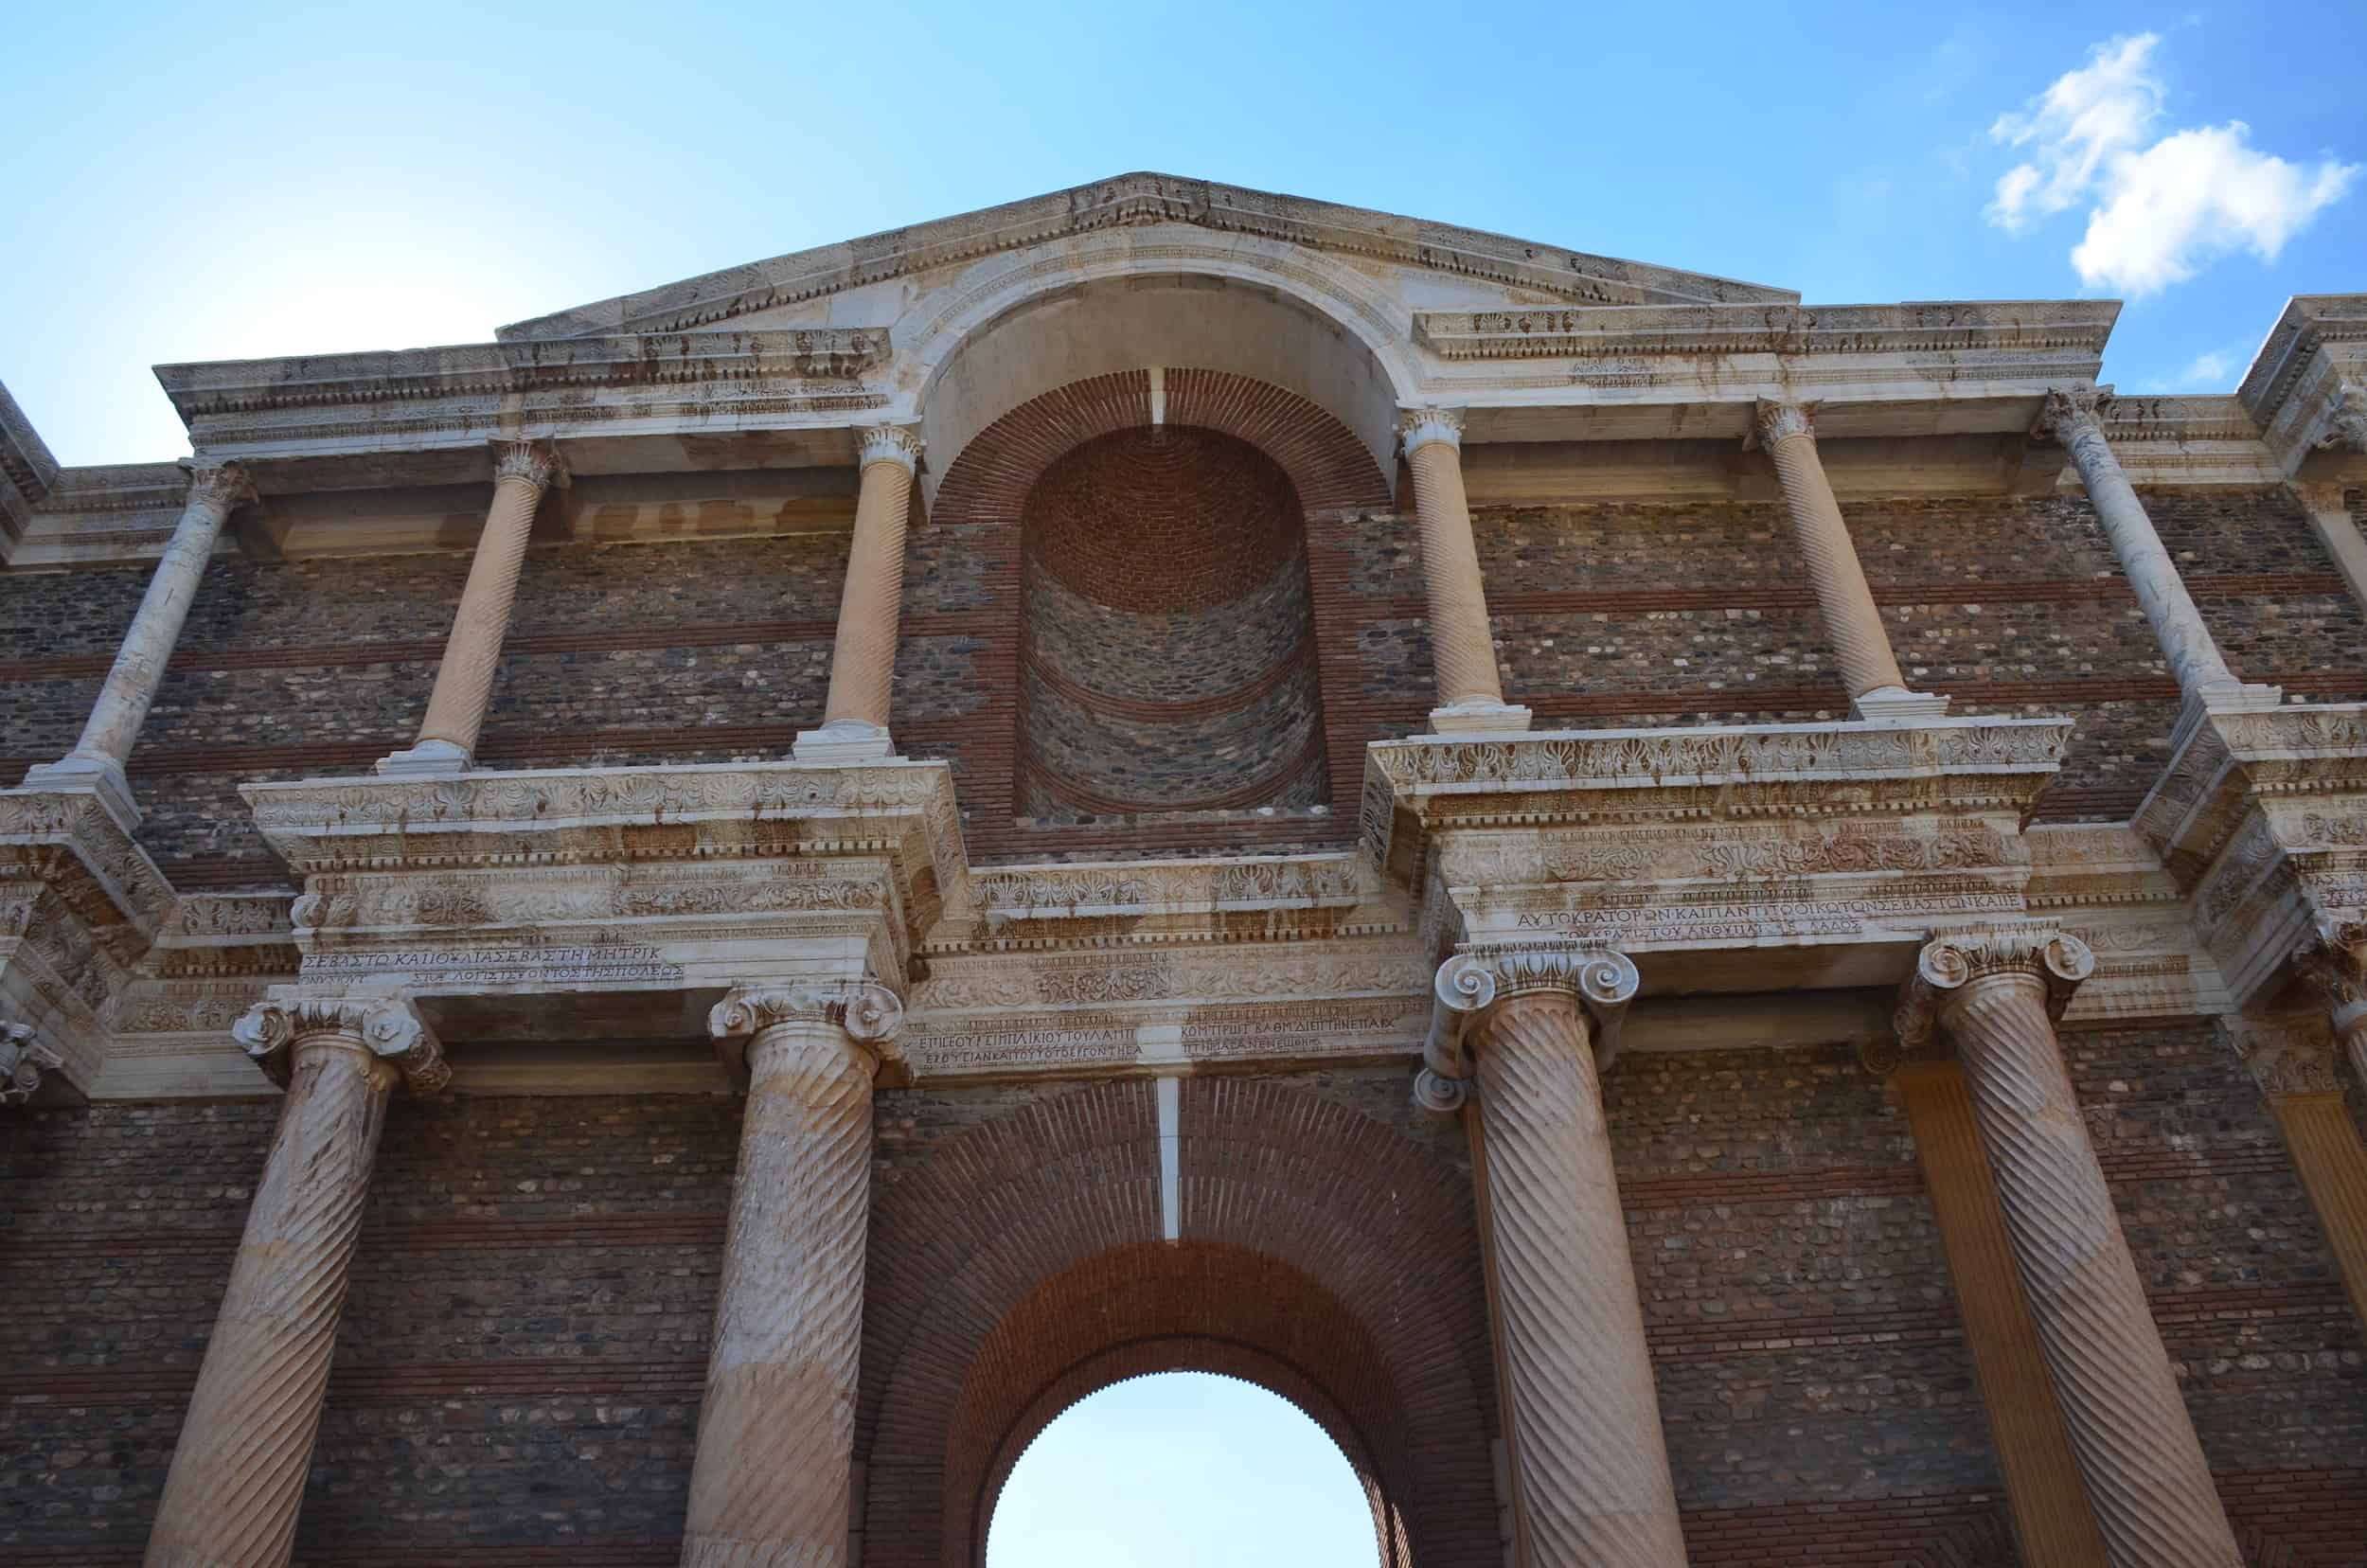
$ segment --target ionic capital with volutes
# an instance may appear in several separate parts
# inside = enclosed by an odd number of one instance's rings
[[[825,1026],[837,1030],[869,1056],[875,1068],[903,1059],[898,1037],[905,1015],[902,1002],[889,988],[868,979],[860,981],[824,981],[737,986],[710,1009],[709,1028],[735,1078],[747,1078],[750,1054],[769,1031],[789,1026]]]
[[[1415,1089],[1417,1104],[1443,1114],[1463,1105],[1474,1069],[1469,1046],[1482,1015],[1498,1003],[1526,994],[1559,990],[1576,998],[1593,1017],[1592,1042],[1597,1070],[1610,1066],[1626,1013],[1640,986],[1640,975],[1631,959],[1615,950],[1572,942],[1533,945],[1460,953],[1444,960],[1433,978],[1433,1016]]]
[[[885,462],[899,465],[909,473],[917,474],[924,450],[923,440],[916,429],[906,426],[880,424],[860,427],[860,446],[859,468],[866,468],[876,463]]]
[[[1464,410],[1433,406],[1400,410],[1397,420],[1397,430],[1402,450],[1409,456],[1424,446],[1441,442],[1460,450],[1465,424]]]
[[[1949,1029],[1953,1013],[1991,986],[2035,980],[2043,989],[2048,1020],[2059,1020],[2079,984],[2094,972],[2094,953],[2081,939],[2057,930],[2040,927],[1973,930],[1935,936],[1919,953],[1915,971],[1904,985],[1894,1022],[1895,1051],[1904,1055],[1929,1054],[1935,1048],[1935,1033]],[[1870,1048],[1867,1062],[1880,1072],[1896,1065],[1897,1058]]]
[[[276,987],[233,1025],[231,1034],[261,1070],[282,1088],[289,1087],[298,1054],[315,1044],[358,1050],[400,1078],[416,1095],[433,1095],[448,1084],[452,1074],[438,1039],[408,999],[393,993],[314,989],[299,986]]]
[[[12,1023],[0,1023],[0,1105],[25,1103],[39,1090],[44,1073],[61,1067],[62,1059],[55,1049],[41,1042],[32,1026]]]

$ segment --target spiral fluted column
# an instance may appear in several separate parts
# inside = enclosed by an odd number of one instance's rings
[[[57,762],[34,766],[25,777],[27,786],[80,783],[96,787],[127,824],[139,820],[125,776],[125,767],[165,672],[226,518],[240,501],[253,499],[254,491],[244,471],[236,464],[191,466],[185,506],[74,749]]]
[[[2104,434],[2099,413],[2109,389],[2078,386],[2050,391],[2043,420],[2049,430],[2068,450],[2132,590],[2143,608],[2182,693],[2190,700],[2211,699],[2216,704],[2272,706],[2281,699],[2275,687],[2247,687],[2232,672]]]
[[[714,1008],[710,1027],[730,1053],[743,1047],[749,1088],[691,1483],[682,1568],[834,1568],[847,1559],[854,1402],[861,1332],[874,1073],[901,1019],[900,1003],[882,988],[850,986],[739,988]]]
[[[1946,709],[1946,698],[1909,692],[1847,527],[1820,459],[1809,409],[1798,403],[1762,401],[1757,408],[1756,427],[1776,471],[1796,543],[1807,566],[1825,629],[1840,663],[1842,678],[1858,717],[1935,716]]]
[[[1503,1000],[1474,1022],[1466,1037],[1479,1086],[1472,1129],[1513,1480],[1517,1562],[1523,1568],[1682,1568],[1685,1558],[1586,1012],[1580,1003],[1616,1010],[1634,994],[1634,967],[1616,953],[1543,951],[1501,955],[1495,967]]]
[[[556,450],[543,441],[496,442],[494,493],[448,638],[417,742],[412,748],[380,761],[381,774],[450,771],[469,767],[489,704],[534,518],[544,493],[562,472]]]
[[[439,1088],[450,1075],[433,1036],[410,1007],[388,996],[306,995],[292,988],[248,1012],[233,1034],[288,1091],[276,1131],[174,1454],[145,1559],[148,1568],[268,1568],[289,1560],[353,1254],[390,1092],[402,1079],[423,1094]]]
[[[2016,1265],[2082,1480],[2113,1568],[2241,1568],[2240,1557],[2138,1275],[2063,1061],[2053,1024],[2073,987],[2093,969],[2093,955],[2076,939],[2048,932],[1973,932],[1937,939],[1924,949],[1901,1020],[1901,1037],[1927,1036],[1933,1023],[1951,1040],[1965,1070]]]
[[[889,756],[893,673],[898,645],[910,495],[922,448],[917,435],[899,427],[875,426],[863,432],[857,508],[836,630],[823,726],[797,736],[793,755],[804,760],[854,760]]]
[[[1463,417],[1453,410],[1425,409],[1403,413],[1398,426],[1415,492],[1424,586],[1438,705],[1432,715],[1432,728],[1438,733],[1526,729],[1529,710],[1504,704],[1460,462]]]

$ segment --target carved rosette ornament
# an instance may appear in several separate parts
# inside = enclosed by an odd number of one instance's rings
[[[0,1106],[27,1102],[38,1090],[44,1073],[62,1066],[62,1057],[52,1048],[38,1041],[31,1026],[16,1024],[0,1024]]]
[[[867,1213],[873,1075],[903,1022],[901,1002],[883,986],[863,982],[742,987],[732,991],[710,1013],[711,1032],[743,1050],[749,1087],[704,1398],[702,1405],[682,1563],[687,1568],[738,1568],[745,1563],[839,1563],[845,1554]]]
[[[2044,929],[2014,928],[1949,934],[1926,945],[1903,998],[1896,1024],[1906,1049],[1926,1048],[1932,1028],[1946,1031],[1962,1063],[1983,1145],[1993,1169],[2008,1241],[2087,1494],[2114,1568],[2229,1568],[2240,1560],[2090,1139],[2053,1026],[2079,983],[2093,971],[2093,953],[2078,939]]]
[[[441,1086],[449,1076],[435,1038],[406,1003],[391,995],[331,994],[279,987],[234,1026],[233,1035],[289,1091],[177,1447],[147,1553],[150,1565],[285,1562],[289,1557],[372,1167],[393,1087],[400,1078],[423,1091]]]

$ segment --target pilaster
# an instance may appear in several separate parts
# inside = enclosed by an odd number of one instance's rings
[[[2323,1019],[2307,1017],[2243,1018],[2223,1021],[2230,1044],[2252,1075],[2287,1146],[2360,1324],[2367,1325],[2367,1150],[2344,1105],[2339,1049]],[[2361,1032],[2355,1014],[2351,1033]]]

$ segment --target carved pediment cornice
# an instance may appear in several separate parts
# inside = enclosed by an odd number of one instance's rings
[[[59,476],[60,466],[4,384],[0,384],[0,534],[9,539],[21,536]]]
[[[2354,484],[2367,473],[2367,455],[2352,443],[2353,388],[2367,383],[2367,294],[2298,295],[2288,302],[2250,367],[2235,396],[2256,421],[2286,475],[2299,479],[2333,479],[2348,474]]]
[[[2073,362],[2097,365],[2120,306],[2111,300],[1908,303],[1891,305],[1701,304],[1416,312],[1415,340],[1447,360],[1611,357],[1671,360],[1757,355],[1974,355],[2001,352],[2073,357]]]
[[[734,268],[504,327],[503,341],[547,341],[616,330],[681,331],[871,284],[1112,228],[1179,223],[1539,291],[1555,297],[1607,303],[1683,300],[1790,301],[1798,295],[1786,291],[1554,247],[1473,229],[1164,173],[1142,171]]]

